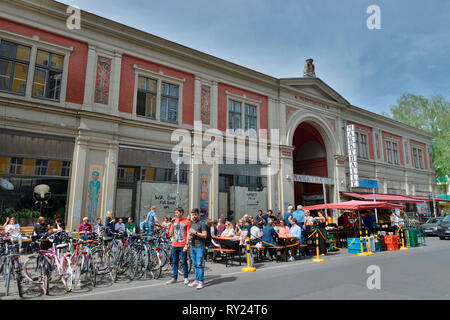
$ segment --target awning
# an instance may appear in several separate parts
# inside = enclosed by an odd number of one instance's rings
[[[425,202],[423,200],[415,199],[412,197],[401,195],[393,195],[379,194],[375,194],[376,201],[385,201],[397,203],[421,203]],[[363,193],[358,193],[342,192],[342,194],[358,199],[360,199],[368,201],[373,201],[373,194]]]
[[[432,202],[434,200],[430,197],[425,197],[415,196],[411,196],[411,198],[417,199],[419,200]],[[442,202],[442,203],[446,202],[450,203],[450,199],[445,199],[438,197],[436,197],[434,198],[436,202]]]
[[[383,209],[405,209],[405,206],[386,202],[362,201],[354,200],[345,202],[324,204],[319,205],[307,206],[303,207],[303,210],[313,210],[334,209],[353,210],[376,209],[374,208]]]

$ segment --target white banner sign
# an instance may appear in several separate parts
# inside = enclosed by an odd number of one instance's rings
[[[353,125],[348,125],[347,128],[347,135],[348,153],[349,159],[350,175],[350,179],[351,187],[359,187],[359,177],[358,173],[357,154],[357,146],[355,130],[355,126]]]

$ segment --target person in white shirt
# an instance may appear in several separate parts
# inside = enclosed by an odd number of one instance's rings
[[[256,245],[256,244],[261,242],[262,233],[262,229],[259,228],[259,224],[257,220],[253,220],[253,225],[250,230],[250,240],[252,245]]]
[[[235,235],[234,230],[232,223],[231,225],[231,222],[227,221],[225,224],[225,229],[222,233],[221,236],[231,237]]]
[[[22,237],[20,231],[20,226],[17,222],[15,217],[10,218],[12,219],[7,218],[7,223],[8,223],[5,227],[4,232],[9,234],[12,240],[18,242],[20,251],[21,252],[23,251],[22,246]]]

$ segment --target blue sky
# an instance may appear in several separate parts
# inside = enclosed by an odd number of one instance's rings
[[[144,31],[277,78],[296,77],[302,76],[305,58],[313,58],[316,69],[316,75],[337,91],[353,105],[378,113],[388,110],[404,92],[412,93],[429,97],[440,94],[450,101],[450,1],[446,0],[339,0],[181,0],[62,0],[65,4],[78,5],[81,9]],[[381,10],[381,30],[369,30],[365,24],[370,15],[365,12],[370,5],[378,5]]]

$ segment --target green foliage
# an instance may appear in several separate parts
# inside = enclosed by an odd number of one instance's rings
[[[396,105],[391,106],[390,113],[382,113],[383,115],[404,123],[434,134],[433,145],[433,164],[439,178],[450,174],[450,101],[446,101],[443,97],[439,95],[430,97],[430,99],[412,94],[404,93],[397,101]]]
[[[18,218],[37,218],[40,216],[40,212],[36,210],[28,209],[22,209],[21,211],[17,212],[16,212],[15,216]]]

